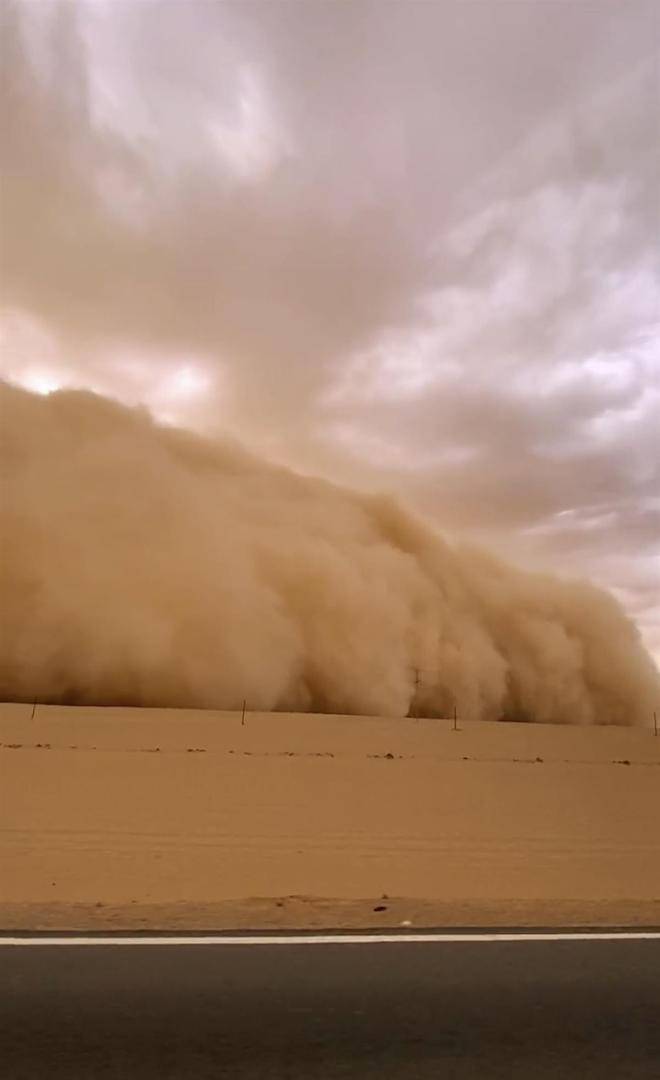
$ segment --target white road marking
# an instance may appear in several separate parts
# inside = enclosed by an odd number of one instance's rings
[[[466,944],[475,943],[642,940],[660,940],[660,931],[637,931],[605,932],[578,932],[556,933],[454,933],[362,934],[358,933],[305,935],[195,936],[66,936],[48,936],[36,937],[24,936],[0,937],[0,947],[33,946],[94,946],[242,946],[383,944],[404,943],[455,943]]]

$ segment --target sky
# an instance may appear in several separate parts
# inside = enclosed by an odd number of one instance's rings
[[[655,0],[500,0],[441,2],[343,0],[34,2],[8,2],[1,12],[3,207],[0,373],[38,393],[78,385],[147,408],[167,422],[235,438],[278,462],[370,490],[392,491],[450,535],[481,542],[521,564],[589,578],[616,592],[660,662],[660,4]]]

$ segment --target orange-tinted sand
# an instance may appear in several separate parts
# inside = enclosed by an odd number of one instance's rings
[[[4,705],[0,730],[0,923],[9,926],[222,926],[434,924],[660,922],[660,738],[641,730],[474,723],[453,732],[451,722],[249,713],[243,726],[239,714],[165,710],[41,707]]]

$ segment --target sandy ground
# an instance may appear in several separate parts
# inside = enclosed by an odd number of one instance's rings
[[[660,924],[660,738],[642,730],[474,723],[453,731],[451,722],[249,713],[243,726],[239,714],[165,710],[65,708],[3,705],[0,729],[0,924],[6,927],[220,927],[422,925]]]

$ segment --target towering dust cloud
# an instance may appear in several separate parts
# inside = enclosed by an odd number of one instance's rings
[[[41,398],[5,384],[2,388],[2,630],[0,690],[4,699],[236,708],[245,697],[252,708],[326,711],[361,714],[448,714],[455,705],[464,718],[509,718],[574,723],[647,724],[658,697],[658,675],[631,622],[610,596],[592,586],[514,570],[482,552],[453,547],[386,497],[361,495],[266,464],[233,445],[213,443],[183,431],[159,427],[147,415],[84,392],[60,392]]]

